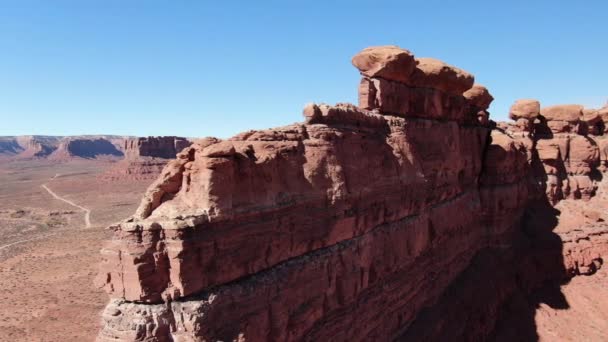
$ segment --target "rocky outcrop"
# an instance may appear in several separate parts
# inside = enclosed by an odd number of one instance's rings
[[[591,146],[568,135],[565,155],[560,154],[561,140],[556,140],[557,152],[538,144],[562,124],[547,124],[549,116],[569,127],[558,134],[577,134],[579,122],[560,110],[549,110],[535,129],[540,110],[527,102],[513,111],[518,123],[493,130],[487,109],[493,97],[470,73],[431,58],[415,58],[409,51],[391,46],[365,49],[352,59],[362,76],[359,88],[359,106],[310,104],[304,108],[305,122],[273,129],[245,132],[227,140],[200,139],[176,155],[149,188],[134,216],[112,227],[114,237],[104,246],[98,282],[112,297],[104,312],[99,341],[246,340],[250,341],[401,340],[480,340],[497,334],[508,313],[500,311],[519,296],[525,296],[547,280],[560,279],[591,269],[579,267],[604,249],[589,254],[578,247],[579,238],[572,238],[571,264],[576,264],[577,272],[565,268],[561,239],[551,231],[558,220],[546,196],[549,165],[563,166],[566,175],[590,177],[596,165]]]
[[[113,167],[102,175],[102,178],[107,180],[126,179],[135,179],[139,180],[150,179],[155,179],[161,172],[167,163],[169,159],[175,158],[176,154],[191,144],[189,140],[185,138],[170,136],[165,136],[161,137],[145,137],[125,139],[121,145],[121,149],[124,153],[125,159],[118,163]]]
[[[596,183],[601,177],[601,155],[600,146],[604,146],[604,124],[596,110],[584,110],[582,106],[576,105],[559,105],[541,108],[538,101],[530,100],[519,100],[512,106],[510,116],[518,121],[514,124],[501,125],[503,129],[526,143],[533,158],[535,176],[542,184],[550,202],[554,205],[564,198],[589,199],[595,194],[597,187]]]

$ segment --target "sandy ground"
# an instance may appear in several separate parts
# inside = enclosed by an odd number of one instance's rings
[[[535,318],[540,341],[569,341],[604,342],[608,333],[608,269],[602,268],[596,274],[589,276],[579,276],[572,279],[568,284],[561,286],[561,291],[567,303],[567,308],[557,309],[543,303],[537,308]]]
[[[103,240],[109,238],[109,233],[105,228],[110,224],[125,218],[133,213],[150,181],[101,181],[96,176],[112,165],[107,162],[86,161],[63,163],[54,163],[46,161],[31,161],[27,162],[0,163],[0,285],[1,291],[0,324],[0,341],[93,341],[99,327],[99,315],[107,300],[106,294],[93,285]],[[84,208],[90,210],[90,228],[86,225]],[[46,185],[61,200],[53,196],[42,185]]]

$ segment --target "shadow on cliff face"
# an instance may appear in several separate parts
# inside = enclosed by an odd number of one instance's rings
[[[478,253],[469,266],[450,286],[440,299],[437,304],[424,310],[397,340],[406,341],[539,341],[535,319],[536,309],[543,303],[555,309],[568,309],[569,305],[559,286],[567,282],[562,253],[562,240],[553,231],[557,225],[559,212],[550,205],[548,201],[539,199],[530,204],[524,214],[520,228],[516,228],[513,238],[514,244],[512,248],[488,247]]]
[[[512,294],[502,302],[501,306],[497,312],[496,322],[490,340],[499,341],[539,341],[539,336],[535,318],[537,309],[543,304],[547,305],[554,309],[566,310],[570,307],[566,298],[561,291],[561,285],[567,283],[569,279],[564,265],[563,252],[563,243],[559,235],[554,232],[559,222],[560,211],[553,207],[547,196],[547,187],[551,186],[548,181],[549,177],[546,171],[535,147],[531,152],[530,170],[532,178],[529,185],[531,198],[524,212],[521,222],[521,226],[514,239],[515,255],[511,257],[511,265],[503,265],[515,271],[515,279]],[[555,165],[558,174],[565,178],[566,172],[564,165]],[[545,138],[553,136],[550,130],[544,125],[537,125],[536,130],[545,127]]]
[[[512,241],[508,244],[495,244],[491,242],[474,257],[469,266],[448,288],[436,304],[422,311],[411,325],[407,327],[397,340],[406,341],[538,341],[539,337],[535,317],[537,308],[543,304],[555,309],[565,310],[569,309],[569,305],[560,287],[568,281],[562,253],[563,243],[559,235],[554,232],[558,224],[560,212],[554,208],[547,198],[546,191],[548,177],[536,151],[532,150],[528,182],[529,197],[520,220],[513,223],[507,234],[501,237],[501,241]]]
[[[492,340],[499,341],[538,341],[539,337],[535,317],[537,309],[543,304],[547,305],[553,309],[566,310],[570,307],[565,297],[561,291],[561,285],[568,282],[562,254],[563,244],[559,236],[552,231],[557,227],[559,211],[549,204],[546,199],[536,199],[527,208],[522,221],[522,236],[519,237],[521,246],[518,250],[522,255],[514,259],[516,274],[515,290],[510,298],[505,301],[498,313],[497,321]]]

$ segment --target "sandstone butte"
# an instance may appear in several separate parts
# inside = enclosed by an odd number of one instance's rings
[[[608,229],[592,210],[584,217],[572,210],[571,229],[556,230],[560,213],[553,206],[559,203],[591,203],[601,197],[600,180],[608,165],[608,152],[604,131],[605,115],[572,105],[542,108],[533,100],[515,102],[511,112],[514,123],[493,123],[486,110],[493,98],[485,87],[474,84],[473,74],[435,59],[414,57],[410,52],[393,46],[367,48],[353,58],[353,63],[360,71],[359,104],[309,104],[304,107],[305,122],[272,129],[246,132],[226,140],[209,138],[193,142],[170,161],[145,195],[134,216],[111,227],[114,237],[104,246],[98,281],[112,298],[103,313],[98,341],[377,341],[518,340],[524,337],[509,322],[520,302],[547,283],[560,284],[577,275],[595,273],[608,249]]]
[[[126,157],[100,176],[106,180],[129,179],[155,179],[160,173],[169,160],[174,158],[177,154],[192,143],[187,139],[182,137],[168,136],[163,136],[151,137],[128,138],[121,141],[120,148]]]

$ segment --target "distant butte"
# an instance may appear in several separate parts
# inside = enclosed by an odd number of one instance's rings
[[[124,179],[145,180],[152,180],[156,178],[169,160],[175,158],[176,154],[192,143],[186,138],[171,136],[149,137],[135,137],[104,135],[91,135],[89,136],[16,136],[0,137],[0,160],[4,161],[31,160],[48,160],[54,162],[67,162],[77,160],[86,160],[118,162],[98,177],[108,181]]]
[[[174,158],[178,153],[191,144],[191,141],[185,138],[172,136],[165,136],[163,137],[145,137],[124,139],[121,144],[121,150],[124,151],[125,158],[101,176],[108,180],[125,179],[155,179],[160,173],[169,160]]]
[[[123,153],[120,149],[120,142],[128,137],[105,135],[77,136],[12,136],[0,137],[0,158],[11,160],[42,159],[46,159],[60,161],[66,161],[76,159],[93,159],[109,157],[122,158]]]

